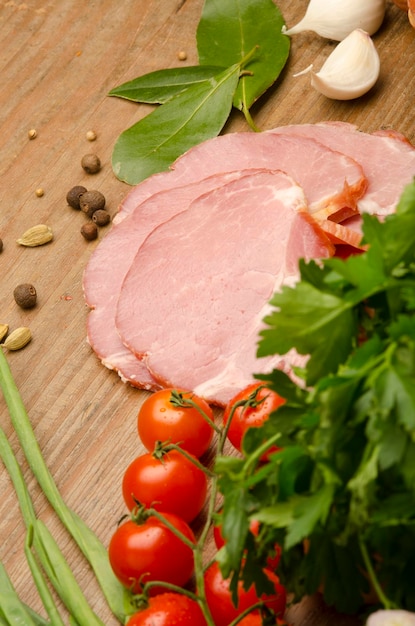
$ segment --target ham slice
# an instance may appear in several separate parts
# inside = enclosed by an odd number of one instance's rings
[[[241,132],[222,135],[206,141],[192,148],[176,160],[171,170],[153,176],[136,186],[125,198],[113,222],[118,223],[135,210],[138,205],[152,194],[198,180],[214,174],[243,169],[259,168],[278,169],[286,172],[303,187],[311,213],[320,212],[321,219],[331,216],[337,221],[357,213],[357,203],[366,190],[367,182],[361,166],[352,158],[331,147],[325,146],[312,138],[270,133]]]
[[[101,362],[110,369],[116,370],[121,378],[136,387],[155,391],[159,386],[143,363],[122,343],[115,326],[115,313],[122,282],[140,246],[153,229],[176,214],[186,209],[187,205],[198,196],[226,182],[244,175],[241,171],[227,174],[219,174],[186,186],[152,195],[140,205],[139,209],[127,219],[112,228],[91,256],[83,276],[83,289],[86,302],[91,309],[87,321],[87,338]]]
[[[309,138],[277,136],[253,133],[237,133],[218,137],[193,148],[177,160],[173,170],[153,176],[132,189],[124,201],[120,213],[111,230],[95,250],[84,272],[83,285],[86,302],[91,309],[87,323],[87,337],[96,354],[107,368],[116,370],[122,379],[137,387],[151,390],[159,387],[143,362],[139,361],[122,342],[115,327],[115,310],[122,283],[138,249],[154,228],[177,213],[185,210],[191,201],[201,194],[241,175],[244,170],[263,167],[288,171],[302,186],[312,209],[333,215],[347,205],[346,215],[355,214],[357,200],[362,194],[366,186],[366,180],[360,166],[351,159]]]
[[[332,149],[337,150],[357,161],[362,167],[367,179],[368,184],[366,193],[356,202],[360,213],[368,213],[373,215],[384,216],[394,212],[404,187],[411,182],[415,174],[415,147],[401,134],[394,131],[378,131],[372,134],[361,132],[352,124],[341,122],[325,122],[314,124],[306,124],[282,126],[266,132],[273,134],[311,138]]]
[[[143,360],[158,383],[191,389],[209,401],[222,406],[247,384],[252,382],[254,373],[270,372],[274,367],[289,368],[294,363],[277,356],[261,359],[256,356],[258,337],[272,294],[284,284],[293,284],[298,278],[298,262],[300,258],[310,259],[331,256],[333,248],[323,232],[307,212],[307,202],[302,189],[292,178],[283,172],[262,170],[246,174],[197,198],[183,211],[155,228],[140,247],[125,277],[120,293],[116,316],[116,326],[125,345],[139,358]]]

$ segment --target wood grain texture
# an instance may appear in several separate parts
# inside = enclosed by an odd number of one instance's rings
[[[120,132],[151,111],[152,107],[106,97],[112,87],[147,72],[180,64],[177,51],[186,50],[188,65],[197,63],[195,33],[203,0],[97,0],[86,3],[79,0],[2,0],[0,4],[0,235],[5,245],[0,257],[0,322],[9,324],[11,330],[21,325],[30,326],[34,340],[22,351],[8,354],[9,363],[22,394],[46,461],[67,503],[77,511],[106,544],[124,510],[120,485],[126,465],[141,451],[135,424],[136,413],[146,394],[129,387],[99,363],[86,342],[86,310],[82,290],[82,272],[97,242],[86,242],[79,233],[85,217],[67,206],[66,192],[77,183],[104,192],[112,215],[129,188],[114,177],[110,162],[113,145]],[[375,38],[383,69],[377,86],[361,100],[341,103],[328,100],[313,91],[306,76],[294,78],[293,74],[313,63],[318,69],[335,45],[306,32],[292,39],[291,57],[277,85],[252,108],[256,124],[264,130],[281,124],[341,120],[351,122],[366,131],[393,127],[415,142],[415,31],[409,27],[406,15],[388,1],[385,23]],[[23,555],[24,530],[13,490],[3,467],[0,471],[0,557],[22,598],[36,609],[41,609]],[[40,516],[47,522],[68,555],[89,600],[109,626],[116,623],[107,610],[91,574],[56,521],[24,462],[9,422],[4,401],[0,397],[0,422],[17,452]],[[318,601],[308,599],[289,613],[294,626],[348,626],[354,621],[324,612]],[[53,243],[31,250],[17,245],[16,240],[30,225],[48,223],[54,231]],[[20,310],[13,301],[13,288],[21,282],[32,282],[38,290],[38,305],[31,311]],[[295,24],[305,11],[305,0],[280,0],[279,5],[289,26]],[[104,168],[94,176],[86,175],[79,164],[83,155],[92,151],[98,153]],[[224,131],[248,130],[242,115],[234,111]],[[93,128],[99,137],[93,144],[87,141],[84,134]],[[37,129],[37,139],[28,140],[28,129]],[[45,196],[38,198],[34,191],[42,186]]]

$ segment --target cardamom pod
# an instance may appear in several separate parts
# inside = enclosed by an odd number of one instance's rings
[[[25,231],[21,237],[17,241],[18,244],[29,247],[34,247],[39,246],[45,244],[49,242],[53,239],[53,234],[52,229],[48,226],[43,224],[39,224],[32,227]]]
[[[6,349],[15,351],[20,349],[24,347],[29,343],[32,338],[31,330],[27,327],[19,327],[12,332],[7,338],[3,344]]]
[[[9,329],[9,325],[7,324],[0,323],[0,342],[2,341],[7,334]]]

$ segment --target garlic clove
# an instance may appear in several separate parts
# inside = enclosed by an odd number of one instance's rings
[[[408,6],[408,17],[410,24],[414,29],[415,27],[415,0],[407,0]]]
[[[291,35],[306,31],[312,31],[323,37],[337,41],[342,41],[354,30],[359,28],[373,35],[380,27],[384,19],[386,8],[386,0],[310,0],[305,15],[298,24],[289,29],[283,26],[283,34]]]
[[[382,609],[370,614],[367,620],[366,626],[415,626],[415,613],[404,610],[388,610]]]
[[[320,71],[316,73],[311,65],[301,72],[294,75],[296,76],[311,73],[311,85],[322,94],[329,98],[339,100],[349,100],[362,96],[372,88],[378,79],[380,71],[380,59],[374,43],[368,33],[360,29],[355,29],[349,36],[339,43],[323,65]]]

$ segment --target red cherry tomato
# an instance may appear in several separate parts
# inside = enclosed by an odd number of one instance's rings
[[[206,626],[206,622],[201,609],[198,603],[185,595],[177,593],[170,593],[166,592],[150,598],[148,607],[134,614],[127,622],[126,626]]]
[[[128,466],[123,478],[122,487],[123,496],[127,507],[132,511],[138,502],[148,508],[152,507],[157,510],[169,512],[178,515],[187,522],[192,522],[201,511],[204,505],[207,493],[207,477],[203,470],[198,467],[177,450],[173,450],[156,459],[152,454],[147,453],[138,457]]]
[[[139,410],[137,423],[138,433],[143,444],[148,451],[152,452],[157,441],[168,442],[179,444],[184,449],[199,458],[208,450],[213,437],[214,431],[211,425],[202,416],[198,409],[194,407],[185,407],[175,406],[171,401],[173,391],[181,394],[184,400],[192,400],[207,416],[213,422],[214,418],[212,409],[205,401],[192,393],[182,390],[165,389],[155,392],[146,399]]]
[[[281,547],[277,544],[275,544],[274,549],[274,555],[267,557],[267,568],[273,571],[277,568],[280,560],[281,554]],[[221,525],[215,525],[213,529],[213,535],[215,543],[217,549],[220,549],[225,543],[221,530]],[[258,536],[260,523],[256,520],[251,520],[249,527],[254,536]]]
[[[110,564],[116,576],[124,586],[134,593],[141,593],[141,585],[150,581],[161,581],[181,586],[185,585],[192,576],[194,569],[194,556],[192,548],[186,544],[167,527],[164,523],[154,516],[150,516],[145,522],[139,523],[129,520],[118,527],[111,538],[108,551]],[[195,538],[193,532],[186,522],[173,514],[163,513],[165,519],[194,544]],[[166,590],[161,587],[151,587],[151,594],[154,595]]]
[[[236,617],[261,600],[278,616],[284,614],[286,606],[286,590],[279,582],[278,577],[272,572],[268,570],[263,570],[274,585],[275,594],[268,596],[263,594],[259,600],[253,585],[247,591],[245,591],[241,580],[238,585],[238,605],[234,606],[232,599],[232,595],[229,589],[230,581],[223,578],[217,562],[215,560],[205,572],[205,587],[206,599],[214,621],[215,626],[228,626]]]
[[[249,402],[245,405],[238,406],[233,413],[232,420],[227,433],[228,439],[237,450],[241,452],[243,438],[247,430],[252,427],[259,427],[268,419],[270,414],[285,402],[283,398],[260,382],[250,385],[236,395],[228,404],[225,408],[223,419],[223,423],[227,424],[234,405],[240,402],[247,401]],[[273,446],[267,454],[279,448]],[[263,460],[266,460],[266,454]]]

